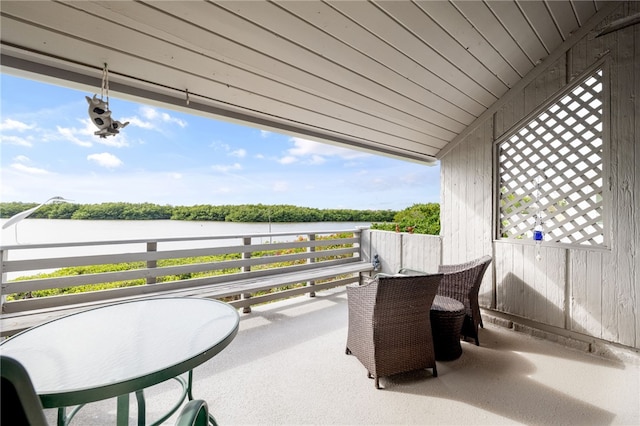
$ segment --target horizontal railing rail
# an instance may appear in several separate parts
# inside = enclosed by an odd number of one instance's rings
[[[270,282],[288,282],[307,275],[340,282],[341,276],[325,278],[330,268],[335,268],[336,273],[354,271],[350,275],[369,268],[344,267],[355,262],[363,263],[361,249],[361,229],[350,230],[290,232],[123,240],[0,246],[2,282],[2,315],[7,316],[33,310],[49,309],[71,305],[97,303],[123,298],[139,297],[229,283],[223,294],[250,297],[246,290],[255,279],[254,288],[262,287],[257,280],[263,280],[268,287]],[[36,293],[73,288],[83,285],[82,292],[44,296]],[[41,272],[54,270],[62,276],[42,276]],[[287,275],[287,279],[266,281],[276,275]],[[326,268],[326,272],[314,275],[310,271]],[[317,283],[310,279],[300,284],[312,286]],[[115,288],[99,289],[86,286],[111,286]],[[233,283],[239,283],[237,294],[233,290]],[[122,270],[116,270],[115,265],[122,265]],[[238,303],[246,307],[250,303]],[[76,268],[87,268],[81,272]],[[346,281],[353,282],[355,278]]]

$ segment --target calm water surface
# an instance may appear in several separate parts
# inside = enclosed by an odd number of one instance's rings
[[[301,235],[308,231],[354,230],[356,226],[370,226],[370,222],[325,222],[303,223],[248,223],[159,220],[131,221],[35,219],[26,219],[2,231],[2,245],[46,243],[76,242],[133,239],[208,236],[278,232],[300,231]],[[8,219],[1,219],[0,224],[4,223]]]

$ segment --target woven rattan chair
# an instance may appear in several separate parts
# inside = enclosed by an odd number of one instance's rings
[[[476,345],[479,346],[478,327],[483,327],[478,298],[479,289],[486,271],[493,258],[488,255],[465,263],[453,265],[439,265],[438,272],[445,273],[438,291],[439,295],[453,298],[463,303],[465,307],[465,318],[462,330],[462,336],[474,338]]]
[[[397,277],[378,274],[377,278],[361,286],[347,286],[349,315],[348,332],[346,353],[355,355],[367,369],[368,377],[374,378],[376,388],[380,389],[379,378],[399,373],[421,369],[432,368],[433,376],[437,377],[437,373],[430,318],[430,308],[442,278],[442,274]]]
[[[444,274],[442,281],[438,289],[438,295],[453,298],[463,303],[465,307],[465,318],[461,334],[464,338],[469,337],[474,338],[476,345],[479,345],[478,330],[478,326],[483,327],[478,300],[479,289],[484,275],[488,267],[492,260],[491,256],[486,255],[477,259],[462,264],[448,265],[439,265],[438,272]],[[399,271],[399,274],[408,275],[414,275],[427,274],[427,272],[412,269],[404,268]]]

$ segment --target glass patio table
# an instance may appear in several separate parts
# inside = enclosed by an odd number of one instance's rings
[[[187,398],[192,399],[192,387],[193,369],[218,354],[232,341],[238,330],[239,316],[235,308],[221,301],[193,298],[156,298],[123,302],[99,307],[59,318],[24,331],[0,343],[0,352],[17,360],[25,367],[45,408],[58,408],[58,424],[67,424],[85,403],[117,397],[117,425],[127,425],[129,418],[129,395],[135,392],[138,409],[138,425],[144,425],[146,421],[144,389],[170,379],[176,379],[182,386],[182,395],[170,412],[152,424],[160,424],[171,416]],[[75,407],[67,416],[66,407]]]

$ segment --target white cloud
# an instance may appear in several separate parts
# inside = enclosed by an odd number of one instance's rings
[[[294,163],[298,161],[298,158],[297,158],[293,156],[287,156],[280,158],[279,162],[282,164],[290,164]]]
[[[12,130],[20,132],[33,129],[37,126],[35,125],[31,125],[12,119],[8,118],[0,123],[0,130],[6,131],[8,130]]]
[[[75,128],[68,128],[64,127],[56,126],[57,132],[63,139],[73,143],[77,145],[85,147],[89,147],[94,146],[92,142],[84,138],[80,138],[75,135],[87,136],[87,132],[83,130]]]
[[[229,155],[235,157],[242,158],[246,157],[247,153],[248,152],[244,149],[238,149],[229,153]]]
[[[184,128],[187,126],[187,122],[181,119],[171,116],[170,115],[166,113],[162,113],[161,116],[163,121],[172,123],[176,124],[182,128]]]
[[[16,162],[23,163],[28,163],[32,160],[26,156],[22,155],[15,156],[13,160]]]
[[[170,178],[178,180],[183,178],[183,175],[181,173],[175,172],[170,172],[172,173],[168,173],[168,175]]]
[[[142,106],[139,110],[142,116],[148,120],[155,122],[161,122],[177,124],[178,126],[182,128],[186,127],[189,124],[185,121],[176,117],[174,117],[169,114],[165,112],[160,112],[156,109],[148,106]],[[140,126],[142,127],[152,125],[151,123],[144,123],[144,126]],[[130,121],[135,119],[135,117],[130,119]]]
[[[5,144],[15,145],[29,147],[33,146],[32,142],[27,139],[18,136],[8,135],[0,135],[0,143]]]
[[[114,147],[122,147],[129,146],[126,136],[122,133],[101,138],[93,133],[99,129],[96,128],[89,118],[77,120],[85,126],[82,128],[56,126],[58,137],[62,137],[62,139],[84,147],[92,147],[94,143]]]
[[[39,168],[27,166],[25,164],[19,163],[14,163],[9,166],[13,169],[26,173],[30,174],[39,175],[50,174],[47,170]]]
[[[240,170],[243,168],[242,167],[239,163],[235,163],[231,165],[215,165],[211,166],[212,169],[219,172],[225,172],[223,173],[229,172],[235,170]]]
[[[294,147],[287,151],[291,155],[301,157],[313,156],[315,155],[325,157],[333,156],[347,159],[351,159],[361,157],[369,156],[372,154],[369,154],[333,145],[321,143],[296,137],[289,139],[294,143]]]
[[[148,121],[144,121],[139,118],[135,116],[134,117],[130,117],[124,118],[120,121],[127,122],[129,122],[129,125],[136,127],[137,127],[150,130],[154,130],[156,127],[153,123]]]
[[[225,151],[227,152],[231,150],[231,147],[227,144],[221,141],[214,141],[210,143],[209,147],[210,147],[217,151],[220,150]]]
[[[326,162],[326,160],[324,157],[317,155],[312,155],[308,163],[314,165],[318,165],[322,164]]]
[[[88,161],[95,161],[99,165],[106,168],[116,168],[122,166],[123,162],[119,158],[112,154],[104,152],[106,153],[92,154],[87,156]]]
[[[272,133],[272,132],[265,130],[261,130],[260,133],[262,138],[266,138],[270,136]]]
[[[287,151],[287,155],[283,157],[278,161],[282,164],[291,164],[298,161],[311,165],[320,165],[325,163],[328,157],[336,157],[340,159],[349,160],[362,157],[371,156],[369,154],[328,144],[321,143],[296,137],[289,139],[295,145]]]

